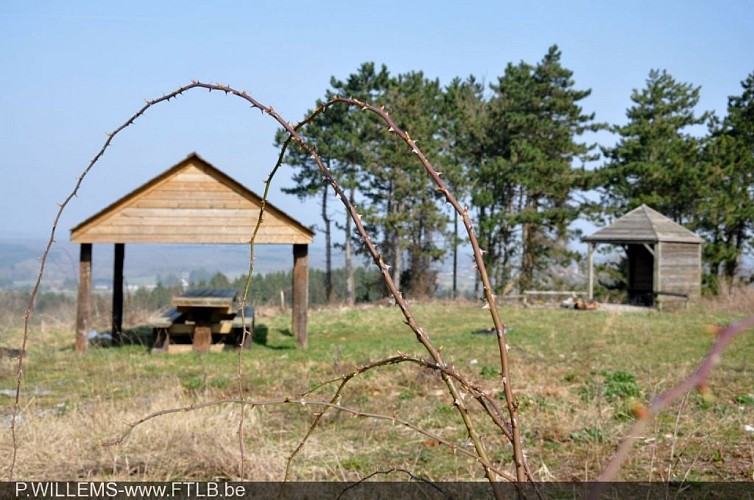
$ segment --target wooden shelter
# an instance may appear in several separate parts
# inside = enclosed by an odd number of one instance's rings
[[[126,243],[160,243],[248,244],[257,221],[263,201],[260,197],[216,168],[193,152],[187,158],[71,229],[71,242],[80,243],[80,269],[78,299],[76,349],[81,352],[87,349],[87,334],[90,322],[92,245],[96,243],[110,243],[115,245],[113,289],[112,336],[118,343],[122,329],[123,293],[123,267]],[[312,241],[314,232],[267,202],[264,206],[264,218],[255,239],[258,244],[293,244],[292,329],[301,347],[307,346],[308,273],[308,246]]]
[[[592,300],[594,284],[593,255],[596,245],[601,244],[622,245],[626,251],[628,260],[628,286],[629,300],[633,303],[666,309],[676,307],[700,296],[702,275],[701,254],[703,240],[690,231],[646,205],[642,205],[618,219],[612,224],[583,239],[588,243],[588,270],[589,274],[588,297]]]

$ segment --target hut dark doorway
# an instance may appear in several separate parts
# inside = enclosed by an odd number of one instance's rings
[[[630,303],[635,305],[650,306],[654,306],[653,288],[655,263],[654,262],[654,252],[646,245],[627,245],[626,250],[628,261],[628,298]]]

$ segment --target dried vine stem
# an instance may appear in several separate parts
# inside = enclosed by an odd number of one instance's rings
[[[522,445],[520,427],[517,420],[518,406],[513,394],[510,376],[510,365],[508,355],[508,345],[505,340],[506,326],[501,319],[483,259],[481,248],[476,237],[472,222],[468,214],[468,207],[463,207],[441,179],[441,173],[436,170],[408,133],[400,128],[385,109],[356,99],[338,96],[334,96],[327,105],[340,102],[376,113],[387,125],[387,131],[394,134],[406,143],[417,156],[427,173],[437,186],[436,190],[442,194],[446,200],[461,217],[474,253],[475,264],[484,290],[486,306],[490,311],[498,342],[503,388],[506,399],[506,408],[509,415],[512,434],[513,455],[517,480],[521,482],[531,478],[528,472]],[[390,288],[396,301],[406,317],[409,325],[415,332],[419,340],[438,364],[444,365],[440,356],[419,326],[415,322],[406,302],[397,289]],[[375,260],[382,269],[385,281],[392,284],[387,268],[380,257]],[[360,217],[351,206],[351,216],[356,221],[360,234],[363,230],[360,224]],[[465,408],[461,405],[459,409],[466,424],[468,416],[465,412]],[[472,440],[476,443],[473,428],[467,423]],[[342,200],[348,209],[350,204],[344,198]],[[457,396],[449,384],[450,391],[457,400]],[[367,242],[372,254],[371,242]]]
[[[736,336],[748,329],[754,327],[754,315],[743,320],[715,330],[716,338],[713,345],[696,370],[676,385],[653,399],[648,407],[640,406],[636,408],[637,421],[620,444],[615,454],[598,478],[598,482],[607,482],[616,480],[619,471],[635,442],[642,434],[650,420],[657,415],[675,401],[693,389],[703,392],[709,391],[707,384],[710,373],[719,362],[723,352]],[[596,499],[600,497],[603,489],[599,483],[590,494],[590,498]]]
[[[349,414],[357,418],[364,418],[384,421],[403,426],[447,446],[455,452],[463,454],[473,459],[508,481],[515,481],[515,477],[481,458],[475,453],[456,445],[444,438],[426,430],[411,422],[398,418],[394,415],[386,415],[361,411],[357,409],[326,401],[314,401],[298,398],[287,397],[267,400],[252,400],[232,398],[203,402],[182,407],[166,409],[154,412],[132,423],[128,423],[128,428],[119,436],[113,440],[101,442],[102,446],[114,446],[123,443],[133,430],[140,425],[155,418],[171,414],[195,411],[201,409],[228,404],[234,404],[255,407],[289,405],[296,405],[318,407],[326,407]]]
[[[17,421],[20,408],[20,397],[22,381],[24,359],[28,344],[30,329],[30,323],[35,301],[39,291],[44,274],[46,264],[49,254],[54,243],[58,225],[64,211],[70,202],[76,197],[84,179],[96,163],[104,154],[106,149],[110,146],[115,135],[130,125],[151,106],[149,102],[144,106],[128,120],[112,132],[107,134],[108,138],[98,152],[90,161],[88,165],[78,177],[73,189],[63,201],[58,204],[58,209],[54,218],[48,240],[40,259],[40,269],[34,284],[24,315],[24,323],[21,350],[16,369],[16,384],[13,411],[11,420],[12,452],[11,462],[9,470],[9,481],[13,481],[17,456],[18,445],[17,438]],[[161,99],[167,100],[171,97],[165,96]]]
[[[265,186],[261,201],[259,214],[249,242],[249,268],[240,306],[240,314],[242,319],[243,331],[238,353],[238,397],[243,401],[243,354],[247,342],[253,342],[252,334],[246,325],[246,315],[245,311],[248,300],[248,296],[253,280],[253,274],[255,267],[255,241],[264,218],[270,187],[273,179],[283,162],[284,156],[291,139],[285,141],[282,147],[275,165],[264,182]],[[242,405],[237,433],[239,441],[240,460],[239,467],[239,477],[245,478],[245,450],[243,438],[243,431],[245,419],[244,409]]]
[[[45,261],[53,242],[57,223],[64,208],[76,194],[83,180],[97,161],[102,157],[116,135],[132,124],[152,106],[179,96],[188,91],[197,88],[219,91],[237,96],[249,102],[255,108],[275,119],[316,163],[325,180],[330,184],[350,215],[372,258],[382,271],[384,281],[402,312],[408,325],[436,363],[440,366],[447,366],[440,353],[431,343],[427,334],[415,319],[408,304],[388,273],[388,268],[367,233],[355,208],[314,149],[297,133],[297,128],[285,120],[270,106],[264,106],[247,93],[219,83],[215,84],[194,81],[154,100],[150,100],[124,123],[108,135],[108,139],[80,176],[73,191],[60,206],[42,262],[35,292],[37,291],[43,275]],[[516,480],[524,481],[527,475],[521,444],[519,427],[515,417],[517,406],[514,402],[510,382],[507,352],[507,345],[504,341],[505,327],[499,317],[477,240],[466,208],[462,208],[440,179],[440,175],[432,166],[413,140],[392,121],[384,110],[360,101],[336,96],[313,114],[318,114],[337,102],[358,106],[378,114],[389,126],[389,130],[393,131],[411,147],[446,198],[460,214],[469,235],[480,275],[499,341],[502,375],[507,407],[511,420]],[[500,474],[490,466],[486,450],[469,415],[460,393],[449,375],[441,371],[442,377],[463,420],[488,479],[494,487]],[[19,360],[17,372],[18,379],[12,424],[13,440],[13,458],[10,470],[12,480],[15,463],[17,447],[15,427],[18,410],[23,360],[22,356]],[[33,302],[33,297],[25,318],[24,339],[21,348],[25,349],[28,338],[28,324]],[[495,488],[496,497],[502,496],[499,489]]]
[[[510,431],[504,423],[500,410],[496,403],[481,389],[472,385],[453,368],[443,367],[435,363],[417,357],[409,356],[401,352],[396,356],[389,357],[358,367],[349,373],[337,378],[322,383],[305,392],[300,396],[305,397],[332,383],[340,382],[329,403],[337,405],[347,383],[355,377],[368,371],[378,368],[408,362],[427,368],[445,373],[460,383],[473,397],[491,417],[494,422],[508,439],[512,439]],[[287,460],[284,482],[289,480],[289,475],[292,462],[308,440],[329,407],[323,407],[322,411],[317,413],[306,434]]]
[[[413,481],[425,484],[434,489],[438,493],[447,498],[452,498],[444,492],[438,485],[424,478],[415,476],[412,472],[402,468],[392,467],[386,470],[382,470],[373,472],[364,477],[360,480],[344,488],[336,498],[338,500],[349,490],[357,487],[373,477],[380,475],[384,475],[386,476],[395,473],[401,473],[406,475]]]

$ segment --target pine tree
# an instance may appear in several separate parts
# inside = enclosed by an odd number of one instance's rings
[[[444,251],[438,238],[444,233],[448,218],[440,209],[440,199],[433,184],[409,147],[382,129],[384,137],[376,145],[377,160],[368,171],[368,183],[361,187],[366,203],[364,220],[373,233],[382,238],[381,249],[384,259],[391,265],[394,280],[413,297],[432,296],[437,281],[431,264],[443,257]],[[444,97],[438,81],[426,79],[422,72],[411,72],[393,77],[385,95],[385,105],[398,125],[416,140],[431,162],[441,171],[444,164],[444,156],[440,154],[440,134],[442,123]]]
[[[315,147],[322,160],[349,195],[350,200],[353,204],[357,195],[357,187],[361,181],[359,176],[371,159],[370,153],[376,134],[363,115],[344,106],[333,106],[299,131],[306,141]],[[332,220],[328,206],[332,190],[324,180],[312,158],[297,146],[293,146],[286,154],[285,162],[296,169],[292,177],[296,187],[283,190],[304,199],[315,196],[321,197],[321,214],[324,226],[326,245],[326,263],[325,286],[327,300],[331,301],[333,294],[331,247],[340,246],[332,243]],[[318,107],[335,95],[343,95],[376,103],[384,92],[389,80],[389,74],[384,64],[377,72],[374,63],[368,62],[361,65],[356,73],[350,75],[345,82],[332,77],[324,99],[316,103]],[[352,306],[355,300],[354,267],[352,261],[352,233],[350,217],[346,213],[343,225],[335,225],[344,230],[344,240],[346,280],[346,302]],[[276,136],[275,142],[278,147],[286,140],[287,134],[281,130]],[[306,117],[312,114],[309,110]]]
[[[689,222],[693,217],[700,191],[705,181],[700,164],[700,140],[691,135],[689,128],[703,124],[708,120],[709,114],[695,115],[695,109],[699,100],[700,88],[687,83],[679,83],[665,71],[651,70],[644,89],[632,91],[631,99],[634,105],[627,110],[628,124],[613,127],[612,131],[621,137],[615,147],[602,149],[608,161],[595,175],[603,193],[602,201],[611,215],[620,215],[642,204],[647,204],[679,223]]]
[[[740,272],[742,256],[752,248],[752,234],[754,230],[754,72],[742,82],[743,91],[741,95],[729,97],[726,117],[722,121],[716,118],[711,121],[710,132],[704,147],[704,182],[697,213],[696,229],[706,236],[707,242],[704,247],[704,257],[715,287],[717,277],[724,276],[732,283]]]
[[[542,60],[535,66],[522,62],[517,65],[509,64],[504,73],[491,88],[494,93],[490,101],[482,142],[483,160],[474,173],[475,189],[472,199],[477,209],[480,231],[491,262],[498,289],[504,289],[512,276],[516,257],[519,271],[518,285],[522,291],[548,279],[547,272],[553,264],[564,264],[573,257],[567,248],[569,225],[580,213],[573,195],[583,183],[583,170],[575,167],[573,162],[590,160],[592,147],[576,140],[582,133],[599,128],[592,114],[585,114],[579,105],[592,91],[575,89],[571,71],[560,65],[561,53],[557,46],[552,46]]]
[[[471,75],[464,81],[456,77],[445,89],[445,99],[443,127],[441,134],[441,150],[447,161],[443,169],[443,176],[450,190],[462,204],[466,204],[471,193],[470,172],[480,162],[481,148],[479,148],[479,139],[482,135],[485,107],[483,95],[484,86]],[[450,242],[452,247],[452,298],[458,298],[458,248],[460,243],[459,232],[459,214],[450,206],[452,234]]]

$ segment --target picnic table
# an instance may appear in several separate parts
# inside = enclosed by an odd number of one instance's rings
[[[254,329],[254,307],[247,306],[242,309],[238,303],[238,292],[234,289],[193,289],[171,299],[172,308],[166,311],[152,321],[153,331],[153,350],[162,351],[177,351],[190,350],[204,352],[212,350],[220,350],[251,347],[251,342]],[[245,329],[249,333],[244,335]]]

